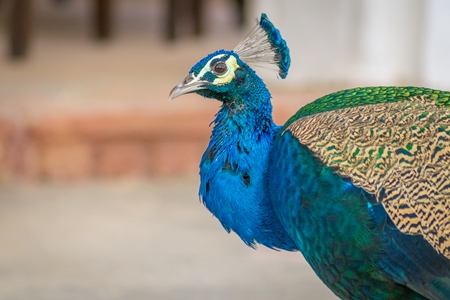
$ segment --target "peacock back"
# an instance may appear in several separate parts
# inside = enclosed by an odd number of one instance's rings
[[[421,235],[440,253],[450,259],[450,111],[447,105],[450,98],[450,93],[436,90],[412,87],[368,87],[341,91],[321,98],[299,110],[296,115],[287,122],[281,134],[288,131],[312,152],[317,159],[340,175],[351,180],[351,183],[376,196],[377,201],[382,203],[387,213],[399,230],[405,234]]]

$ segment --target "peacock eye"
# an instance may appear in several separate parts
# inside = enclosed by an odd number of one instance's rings
[[[227,66],[224,62],[220,61],[215,64],[214,65],[212,69],[213,69],[214,74],[219,75],[223,75],[227,70]]]

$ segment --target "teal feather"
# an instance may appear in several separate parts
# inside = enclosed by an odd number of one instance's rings
[[[214,120],[210,142],[200,162],[200,182],[199,194],[202,201],[228,232],[234,232],[249,246],[264,245],[270,248],[301,252],[321,280],[338,296],[344,299],[450,299],[450,186],[450,93],[419,87],[371,87],[350,89],[326,95],[303,107],[281,127],[273,123],[271,96],[265,84],[252,69],[250,65],[269,62],[276,65],[281,78],[286,77],[290,63],[289,50],[280,33],[263,13],[257,29],[233,51],[220,50],[207,56],[192,67],[189,75],[171,91],[171,98],[193,92],[205,97],[219,100],[222,105]]]
[[[279,31],[267,17],[267,15],[263,13],[259,22],[247,37],[238,44],[233,51],[239,56],[242,61],[251,66],[252,65],[261,67],[265,64],[272,64],[276,66],[278,70],[278,74],[283,80],[287,76],[291,60],[288,47],[285,40],[282,37]]]
[[[335,174],[331,169],[317,161],[309,150],[303,146],[288,132],[278,137],[271,153],[267,178],[269,196],[273,202],[277,215],[296,242],[298,248],[316,273],[331,290],[342,299],[446,299],[450,294],[450,260],[436,253],[422,237],[401,234],[390,221],[381,205],[376,203],[376,198]],[[415,248],[417,252],[415,256],[411,253]],[[443,287],[437,286],[443,282]],[[416,255],[421,252],[422,257]]]
[[[278,66],[280,70],[279,74],[282,79],[285,79],[287,76],[291,61],[290,57],[289,50],[285,41],[281,36],[279,30],[275,28],[273,24],[268,19],[266,14],[262,13],[260,21],[260,25],[266,32],[270,41],[271,46],[274,50],[277,56]]]

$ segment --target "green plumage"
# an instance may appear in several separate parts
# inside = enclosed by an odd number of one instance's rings
[[[447,299],[450,294],[450,111],[447,107],[450,93],[442,91],[411,87],[368,87],[340,91],[323,97],[302,108],[285,124],[276,141],[273,152],[275,169],[271,169],[271,179],[282,180],[274,183],[273,199],[279,198],[280,186],[289,190],[278,202],[284,212],[293,212],[297,201],[310,209],[302,210],[292,217],[281,215],[280,219],[289,219],[285,226],[303,242],[298,247],[324,282],[340,297],[362,299],[370,295],[374,299],[409,299],[422,297],[398,284],[404,282],[410,288],[430,299]],[[283,173],[291,174],[288,181],[283,181]],[[355,279],[356,274],[366,274],[363,279]],[[306,153],[291,153],[295,148]]]
[[[386,250],[382,245],[388,242],[388,237],[381,233],[384,229],[386,218],[380,205],[375,205],[375,199],[369,194],[354,187],[328,167],[317,162],[310,151],[299,143],[297,139],[288,132],[278,137],[272,156],[273,160],[269,167],[271,196],[279,211],[279,215],[290,234],[295,237],[299,249],[320,279],[338,296],[343,299],[427,299],[409,288],[392,280],[380,266],[380,262],[385,258]],[[368,210],[368,203],[374,203],[374,207]],[[290,176],[283,176],[286,172]]]
[[[382,203],[392,220],[401,231],[408,234],[421,234],[439,252],[450,258],[450,203],[446,200],[450,193],[450,172],[448,167],[450,160],[450,110],[442,105],[448,98],[448,93],[434,90],[415,88],[385,87],[381,88],[362,88],[347,90],[326,96],[312,103],[309,109],[319,110],[330,103],[343,104],[339,108],[327,110],[293,119],[282,132],[289,131],[305,146],[309,149],[320,162],[333,169],[342,176],[349,179],[355,185],[376,196],[378,202]],[[325,98],[324,106],[319,102]],[[297,115],[302,113],[302,108]]]
[[[301,108],[285,123],[285,127],[299,118],[310,115],[322,112],[364,105],[395,102],[404,101],[411,97],[426,95],[431,99],[436,100],[437,105],[445,106],[449,105],[450,96],[450,92],[418,87],[382,87],[364,87],[338,91],[322,97],[308,104]]]

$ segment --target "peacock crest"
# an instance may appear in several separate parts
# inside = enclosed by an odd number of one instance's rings
[[[282,79],[286,78],[290,65],[290,60],[289,49],[284,39],[282,38],[280,33],[269,20],[266,14],[262,14],[259,23],[255,25],[247,37],[242,40],[233,50],[239,57],[239,58],[250,66],[255,67],[266,67],[270,68],[270,65],[275,66],[279,75]]]

